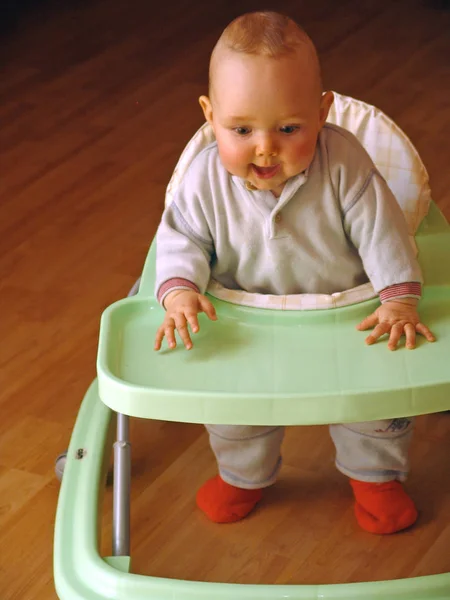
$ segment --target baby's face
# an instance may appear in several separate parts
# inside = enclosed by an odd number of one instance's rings
[[[220,158],[228,172],[244,179],[260,190],[270,190],[279,197],[286,180],[306,170],[313,159],[318,134],[326,118],[333,95],[321,97],[317,73],[307,59],[294,55],[277,59],[227,52],[218,65],[214,74],[211,101],[204,97],[200,101],[206,116],[213,127],[217,141]]]

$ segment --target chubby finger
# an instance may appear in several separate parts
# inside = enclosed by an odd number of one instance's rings
[[[163,323],[158,329],[155,338],[154,349],[159,351],[160,347],[165,336],[170,347],[175,347],[176,343],[174,335],[174,319],[166,317]]]
[[[203,312],[212,320],[216,320],[217,318],[216,312],[214,307],[212,303],[204,296],[200,294],[199,299],[200,306]]]
[[[154,346],[154,350],[156,350],[157,351],[161,349],[162,339],[163,341],[165,333],[164,331],[164,327],[160,327],[157,331],[155,338]]]
[[[376,314],[374,313],[373,313],[367,317],[357,325],[357,329],[360,330],[366,330],[372,328],[376,326],[378,322],[378,318]]]
[[[172,318],[169,323],[167,323],[164,327],[164,334],[166,338],[169,348],[173,349],[176,347],[175,328],[175,324]]]
[[[185,315],[191,329],[193,333],[197,333],[200,329],[198,320],[197,313],[193,312],[190,312]]]
[[[414,349],[416,346],[416,331],[415,326],[411,323],[407,323],[404,327],[406,338],[406,345],[405,343],[406,348],[410,349]]]
[[[179,315],[175,317],[175,322],[176,328],[179,334],[181,339],[183,342],[186,349],[192,349],[192,342],[189,334],[188,327],[186,319],[184,315]]]
[[[397,323],[392,326],[390,333],[388,345],[388,349],[391,350],[395,350],[404,330],[404,325],[401,323]]]
[[[433,342],[437,340],[436,339],[434,335],[429,329],[429,328],[422,323],[418,323],[415,328],[417,332],[424,336],[429,342]]]
[[[382,323],[377,325],[376,326],[373,331],[365,340],[366,344],[370,345],[376,342],[380,337],[389,332],[391,326],[387,323]]]

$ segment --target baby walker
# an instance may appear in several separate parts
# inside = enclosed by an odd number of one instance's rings
[[[430,197],[427,172],[408,137],[381,111],[358,100],[337,94],[328,120],[355,133],[387,181],[402,208],[424,272],[425,284],[420,309],[424,320],[439,340],[433,345],[419,338],[417,350],[388,353],[385,343],[367,347],[354,325],[376,308],[378,300],[370,283],[331,296],[308,294],[278,297],[226,290],[214,281],[207,290],[219,316],[217,324],[204,319],[193,351],[154,352],[152,339],[164,313],[154,297],[155,265],[155,244],[150,249],[136,294],[110,305],[101,317],[96,379],[90,386],[81,405],[67,453],[55,524],[54,573],[57,594],[61,600],[402,600],[450,600],[450,573],[399,580],[329,585],[250,585],[194,582],[138,575],[130,571],[130,453],[128,417],[199,423],[273,425],[302,425],[365,421],[432,413],[450,409],[450,227]],[[117,431],[114,446],[114,496],[112,557],[99,555],[100,500],[105,482],[117,413]],[[185,147],[169,184],[165,201],[169,202],[194,155],[214,139],[211,128],[205,123]],[[245,344],[237,332],[245,326]]]

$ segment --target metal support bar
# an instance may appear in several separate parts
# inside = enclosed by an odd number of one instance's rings
[[[131,476],[131,446],[129,440],[129,417],[122,414],[117,414],[117,440],[114,445],[114,470],[113,493],[113,556],[130,556],[130,498]]]
[[[129,416],[117,413],[117,437],[114,447],[114,470],[113,493],[113,526],[112,533],[113,537],[112,544],[113,547],[112,552],[113,556],[130,556],[130,499],[131,477],[131,447],[129,439]],[[140,277],[128,293],[128,297],[134,296],[138,293],[140,282]]]

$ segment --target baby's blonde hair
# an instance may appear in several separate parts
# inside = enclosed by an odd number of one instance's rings
[[[293,52],[301,46],[307,44],[312,44],[310,38],[302,28],[290,18],[280,13],[269,11],[260,11],[245,14],[232,21],[223,32],[220,41],[231,50],[248,54],[262,55],[275,58]]]
[[[320,66],[315,47],[312,41],[305,31],[293,20],[284,14],[272,11],[259,11],[244,14],[236,18],[226,27],[215,46],[211,56],[209,72],[209,86],[211,94],[212,78],[217,60],[221,50],[229,50],[239,53],[266,56],[274,59],[294,53],[299,50],[306,51],[315,65],[318,75],[320,88],[321,87]]]

